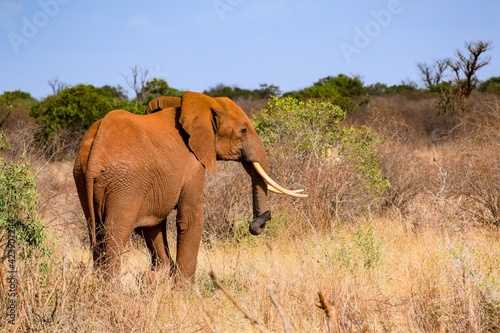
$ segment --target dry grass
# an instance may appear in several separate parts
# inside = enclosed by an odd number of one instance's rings
[[[261,323],[264,331],[283,332],[283,319],[270,298],[268,286],[274,286],[292,326],[298,332],[328,332],[324,313],[316,307],[320,290],[336,309],[339,332],[357,332],[365,326],[372,332],[437,332],[442,324],[449,332],[493,332],[500,327],[500,236],[481,230],[472,229],[461,233],[451,233],[447,230],[423,229],[418,234],[407,230],[401,221],[377,220],[360,222],[354,226],[337,227],[331,235],[306,235],[289,240],[269,237],[250,238],[237,244],[226,241],[220,241],[202,247],[195,285],[181,288],[173,287],[165,272],[148,272],[144,248],[131,243],[125,261],[122,285],[105,285],[91,273],[89,257],[81,247],[59,241],[45,271],[40,272],[39,262],[33,260],[19,264],[20,287],[18,293],[16,326],[4,325],[9,331],[106,332],[211,332],[254,332],[254,327],[209,277],[209,272],[216,272],[222,284],[240,305]]]
[[[146,248],[134,238],[129,242],[123,265],[121,283],[105,284],[92,271],[86,230],[71,176],[72,162],[33,162],[40,190],[40,211],[54,246],[50,258],[37,257],[17,262],[18,285],[15,326],[2,320],[0,328],[7,332],[376,332],[500,332],[500,236],[493,203],[500,183],[497,157],[500,150],[491,138],[499,125],[500,107],[493,101],[476,105],[476,111],[487,110],[489,117],[471,116],[456,122],[454,132],[436,142],[418,111],[429,110],[429,101],[399,99],[376,100],[378,113],[349,121],[374,125],[385,139],[380,151],[382,170],[394,187],[382,198],[373,201],[353,180],[349,168],[338,161],[290,156],[288,149],[277,149],[270,153],[273,177],[288,186],[305,187],[311,196],[307,201],[272,195],[273,218],[264,234],[258,237],[248,235],[246,222],[251,216],[250,180],[239,164],[221,163],[217,174],[207,178],[206,229],[199,256],[195,284],[175,287],[165,271],[149,272]],[[408,115],[396,113],[399,105]],[[386,133],[380,126],[388,124]],[[218,282],[209,276],[212,271]]]

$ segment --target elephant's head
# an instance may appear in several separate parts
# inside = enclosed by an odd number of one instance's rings
[[[264,230],[265,224],[271,217],[267,203],[267,189],[280,193],[301,197],[308,196],[297,191],[289,191],[275,183],[268,175],[269,166],[264,147],[259,138],[251,121],[241,108],[228,98],[213,98],[200,93],[190,92],[185,92],[182,97],[180,121],[185,131],[189,134],[189,147],[203,165],[214,174],[216,170],[216,160],[240,161],[252,179],[253,205],[254,221],[250,223],[250,232],[254,235],[258,235]]]

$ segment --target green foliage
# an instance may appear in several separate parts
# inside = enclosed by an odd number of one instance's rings
[[[500,77],[498,76],[496,77],[492,77],[485,81],[481,83],[477,90],[481,92],[483,92],[495,94],[500,95]]]
[[[108,86],[101,88],[97,88],[91,85],[85,85],[81,84],[79,85],[65,89],[58,94],[49,96],[42,101],[32,106],[30,114],[43,128],[41,132],[42,139],[46,140],[52,136],[61,129],[68,129],[71,131],[81,132],[87,129],[96,121],[102,118],[107,112],[117,109],[124,109],[132,112],[139,113],[143,113],[143,106],[136,102],[129,102],[120,98],[116,98],[116,94],[120,93],[120,89],[112,89]]]
[[[362,263],[364,269],[375,269],[380,263],[382,255],[381,252],[381,242],[376,239],[374,233],[374,226],[371,224],[367,225],[357,224],[354,233],[342,231],[343,226],[339,223],[338,247],[337,251],[331,255],[327,254],[327,259],[338,262],[341,266],[350,270],[355,274],[357,266]]]
[[[379,263],[381,258],[380,246],[380,242],[376,242],[374,235],[374,228],[371,224],[366,227],[360,225],[358,226],[355,234],[356,236],[356,244],[360,250],[362,255],[363,260],[363,264],[365,268],[372,268],[376,267]]]
[[[381,96],[386,95],[405,94],[411,94],[419,92],[418,86],[413,82],[402,82],[401,84],[388,86],[383,83],[378,83],[372,84],[366,87],[366,93],[371,96],[373,95],[377,95]]]
[[[386,84],[378,82],[374,84],[372,84],[366,87],[366,93],[371,96],[373,95],[380,96],[385,95],[389,93],[389,88]]]
[[[5,137],[4,138],[4,134],[1,130],[0,133],[0,151],[8,150],[9,148],[9,144]]]
[[[28,93],[20,90],[14,91],[5,91],[0,97],[0,109],[9,109],[28,106],[36,100]]]
[[[236,87],[232,87],[220,84],[203,92],[212,97],[227,97],[231,99],[236,99],[240,98],[252,100],[261,99],[268,99],[272,96],[279,96],[281,93],[279,87],[272,85],[264,84],[260,84],[260,88],[252,90]]]
[[[182,91],[169,86],[167,82],[162,79],[154,78],[146,83],[143,89],[145,97],[145,103],[149,103],[152,100],[158,97],[163,96],[173,96],[182,97]]]
[[[360,129],[351,128],[340,129],[339,123],[345,118],[345,112],[338,106],[331,103],[317,100],[298,100],[292,97],[272,97],[262,111],[254,117],[254,124],[263,143],[267,145],[281,144],[292,148],[303,154],[311,153],[318,157],[323,158],[329,157],[332,149],[338,150],[342,159],[352,165],[359,176],[357,180],[365,182],[365,187],[377,194],[384,192],[390,185],[389,180],[384,180],[378,162],[378,147],[381,142],[381,138],[374,130],[364,127]]]
[[[361,129],[350,128],[346,129],[342,133],[342,143],[340,151],[342,156],[348,161],[353,164],[357,171],[366,183],[366,188],[377,194],[380,194],[390,187],[390,182],[386,179],[384,179],[378,162],[378,147],[382,140],[375,130],[363,126]]]
[[[302,152],[312,152],[319,156],[325,156],[329,148],[337,143],[340,133],[339,124],[345,117],[345,112],[338,106],[328,102],[313,100],[304,100],[300,101],[292,97],[271,97],[262,111],[254,117],[254,125],[260,137],[265,144],[272,144],[279,143],[294,147]]]
[[[29,256],[33,250],[42,248],[45,238],[46,238],[44,228],[37,214],[38,208],[37,192],[33,174],[30,169],[30,164],[23,160],[17,163],[12,161],[7,163],[2,159],[0,159],[0,193],[3,193],[0,197],[0,230],[5,231],[0,234],[3,242],[8,237],[14,236],[17,247],[24,250],[23,256]]]
[[[113,98],[125,101],[129,100],[128,99],[127,94],[123,87],[120,84],[116,87],[108,85],[105,85],[100,88],[103,95]]]
[[[360,107],[368,102],[368,98],[358,98],[365,94],[366,90],[363,85],[363,81],[358,76],[350,77],[343,74],[340,74],[335,77],[329,76],[321,79],[315,83],[310,87],[298,91],[285,94],[285,96],[291,96],[303,100],[314,99],[332,102],[348,112],[358,111]]]
[[[36,101],[29,93],[18,90],[14,91],[5,91],[0,97],[0,128],[2,128],[8,120],[8,119],[12,119],[14,115],[26,114],[29,109]],[[16,119],[12,120],[15,121]]]

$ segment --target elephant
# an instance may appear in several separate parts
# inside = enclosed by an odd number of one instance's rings
[[[144,114],[148,114],[163,110],[163,109],[171,107],[180,107],[181,105],[181,98],[179,97],[167,96],[161,96],[157,98],[156,98],[149,102],[145,111],[144,110]]]
[[[81,141],[73,171],[77,191],[87,223],[95,268],[102,269],[108,279],[119,275],[121,263],[120,254],[133,231],[140,233],[145,240],[152,257],[160,259],[178,279],[192,281],[196,270],[197,257],[204,224],[203,196],[205,170],[216,173],[216,160],[240,162],[251,178],[254,220],[249,223],[249,232],[254,235],[260,235],[271,217],[267,201],[267,190],[297,197],[308,197],[299,190],[289,190],[281,186],[269,177],[269,166],[264,147],[248,117],[241,108],[228,98],[213,98],[201,93],[186,91],[181,98],[162,97],[149,103],[144,115],[133,114],[124,110],[112,111],[91,126]],[[175,263],[170,255],[166,235],[166,219],[172,210],[176,211],[177,250]]]

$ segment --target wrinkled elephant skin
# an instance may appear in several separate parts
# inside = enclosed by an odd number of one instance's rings
[[[116,276],[120,270],[120,256],[126,242],[134,230],[143,236],[153,258],[158,259],[172,268],[180,279],[192,279],[195,272],[198,251],[204,223],[203,196],[205,169],[216,172],[216,160],[240,161],[252,179],[254,221],[250,223],[250,232],[255,235],[260,234],[270,217],[267,201],[267,183],[250,166],[252,162],[258,162],[268,173],[268,163],[264,148],[250,120],[236,104],[227,98],[212,98],[199,93],[187,92],[180,98],[151,102],[149,114],[137,115],[121,110],[112,111],[91,127],[82,140],[74,168],[74,177],[82,207],[87,221],[95,265],[103,269],[108,277]],[[166,236],[166,218],[173,209],[176,209],[177,247],[175,263],[170,256]]]

